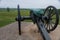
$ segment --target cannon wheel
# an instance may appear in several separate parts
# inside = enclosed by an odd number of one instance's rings
[[[53,31],[57,26],[59,22],[59,15],[57,9],[53,6],[49,6],[45,9],[44,16],[47,16],[48,19],[44,22],[46,28],[48,32]]]

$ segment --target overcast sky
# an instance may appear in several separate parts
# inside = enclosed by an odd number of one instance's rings
[[[0,8],[4,8],[8,7],[13,8],[17,8],[18,3],[19,4],[21,8],[45,8],[50,5],[57,7],[55,8],[60,8],[60,0],[0,0]]]

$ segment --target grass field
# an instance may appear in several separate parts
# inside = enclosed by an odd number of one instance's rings
[[[15,22],[15,18],[17,17],[17,13],[18,13],[16,9],[10,9],[10,11],[8,13],[6,9],[0,9],[0,27],[4,26],[13,22]],[[21,15],[24,16],[29,16],[30,11],[28,10],[21,10]],[[30,21],[30,20],[29,19],[29,21]],[[60,22],[59,23],[60,25]]]
[[[12,8],[9,12],[7,12],[6,8],[5,10],[1,10],[0,13],[0,27],[4,26],[13,22],[15,22],[15,18],[17,17],[17,10],[13,10]],[[22,16],[26,16],[29,15],[29,10],[21,10],[21,14]]]

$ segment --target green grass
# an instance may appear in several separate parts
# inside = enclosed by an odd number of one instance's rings
[[[14,11],[10,10],[10,12],[8,12],[5,10],[1,11],[0,12],[0,27],[4,26],[13,22],[15,22],[15,18],[17,17],[17,10],[12,10]],[[21,14],[22,16],[26,16],[29,15],[29,10],[21,10]]]

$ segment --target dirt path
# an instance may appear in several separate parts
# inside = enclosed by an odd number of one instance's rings
[[[22,22],[22,34],[23,35],[19,36],[18,31],[18,26],[17,22],[10,24],[4,27],[0,28],[0,40],[43,40],[43,38],[42,38],[40,33],[37,32],[38,30],[36,26],[36,24],[35,26],[32,22],[28,23],[30,22]],[[50,35],[52,40],[60,40],[60,26],[58,26],[55,31],[52,32],[48,35]]]

